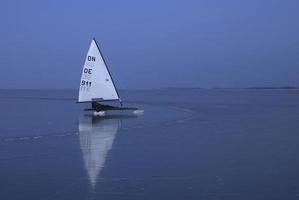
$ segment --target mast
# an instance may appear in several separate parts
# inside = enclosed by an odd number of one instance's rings
[[[107,64],[105,59],[101,51],[97,42],[95,38],[93,38],[94,41],[96,45],[98,50],[99,50],[100,54],[100,55],[102,58],[106,68],[111,78],[112,83],[116,91],[118,97],[118,101],[119,101],[121,106],[122,106],[122,102],[117,88],[114,81],[110,71]]]

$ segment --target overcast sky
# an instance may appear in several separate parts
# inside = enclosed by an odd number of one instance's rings
[[[0,88],[78,88],[83,65],[92,37],[96,38],[104,55],[117,86],[124,89],[135,88],[188,87],[239,87],[299,85],[299,0],[196,0],[192,1],[184,0],[154,0],[146,1],[138,0],[114,1],[87,0],[77,1],[55,0],[1,0],[0,5],[0,65],[1,69],[0,78]]]

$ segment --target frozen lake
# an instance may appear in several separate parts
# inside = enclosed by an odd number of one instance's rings
[[[36,199],[40,200],[93,199],[218,199],[299,199],[299,90],[211,90],[189,89],[163,89],[143,91],[120,91],[126,105],[136,106],[145,110],[144,115],[137,117],[127,114],[115,113],[103,118],[95,118],[81,111],[90,105],[75,103],[77,91],[31,90],[0,90],[0,199],[11,200]]]

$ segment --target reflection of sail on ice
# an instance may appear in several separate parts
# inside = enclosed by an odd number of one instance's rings
[[[112,147],[113,142],[119,127],[119,119],[114,118],[110,119],[100,119],[96,120],[91,117],[85,117],[79,120],[80,147],[83,154],[83,158],[90,182],[93,188],[96,186],[97,178],[105,164],[106,157],[109,151]]]

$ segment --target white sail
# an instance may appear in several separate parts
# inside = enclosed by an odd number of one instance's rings
[[[79,124],[79,128],[80,146],[82,151],[84,163],[86,168],[90,183],[94,189],[99,175],[105,164],[106,158],[109,151],[112,147],[112,145],[117,133],[119,125],[119,119],[108,119],[100,120],[102,119],[95,120],[86,117],[80,119]]]
[[[108,69],[95,40],[93,39],[90,46],[89,50],[87,54],[83,69],[80,83],[79,96],[78,102],[95,101],[116,100],[120,100],[111,76]]]

